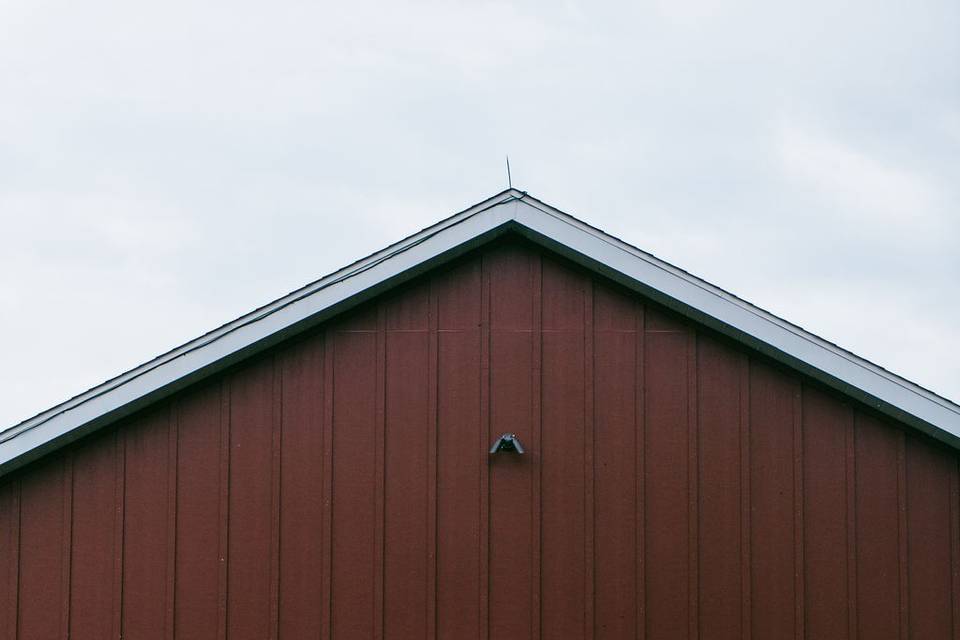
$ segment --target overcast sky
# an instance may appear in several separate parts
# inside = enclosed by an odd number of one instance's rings
[[[153,2],[0,1],[0,428],[11,425],[355,259],[505,188],[504,154],[510,154],[516,186],[955,401],[960,399],[960,7],[956,0],[822,1],[655,0],[647,2]]]

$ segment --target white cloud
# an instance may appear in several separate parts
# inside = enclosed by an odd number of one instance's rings
[[[955,344],[960,254],[956,106],[960,101],[960,10],[947,0],[782,4],[696,0],[640,3],[374,1],[331,4],[292,1],[129,4],[108,0],[5,3],[0,36],[0,426],[16,421],[505,187],[503,155],[510,153],[515,185],[789,318],[792,312],[837,341],[923,382],[937,347]],[[797,300],[835,280],[837,287],[871,292],[804,307]],[[960,372],[946,370],[930,385],[960,399]],[[831,318],[883,318],[866,332]],[[899,326],[920,326],[918,314],[927,319],[910,338],[896,334]]]

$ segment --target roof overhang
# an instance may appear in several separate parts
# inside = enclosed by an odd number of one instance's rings
[[[517,233],[768,356],[952,446],[960,449],[960,409],[957,405],[601,231],[518,190],[510,189],[260,308],[0,433],[0,474],[4,474],[66,444],[326,320],[393,287],[507,233]]]

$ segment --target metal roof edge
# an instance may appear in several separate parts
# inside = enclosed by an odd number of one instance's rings
[[[113,422],[145,406],[351,307],[444,261],[452,259],[506,231],[522,192],[508,189],[257,309],[51,408],[0,432],[0,476],[109,423]]]
[[[695,276],[528,195],[522,200],[543,215],[519,215],[517,221],[528,237],[604,275],[677,311],[859,400],[896,419],[907,423],[956,448],[960,448],[960,405],[922,387]]]
[[[960,448],[960,406],[925,389],[608,234],[517,189],[508,189],[299,289],[29,419],[0,432],[0,471],[1,475],[127,415],[327,319],[429,269],[450,260],[512,229],[524,236],[814,378],[956,448]]]

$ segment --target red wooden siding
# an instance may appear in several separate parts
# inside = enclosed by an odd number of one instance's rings
[[[209,639],[386,638],[667,638],[960,639],[960,480],[957,454],[606,282],[524,244],[495,245],[375,301],[311,333],[0,481],[0,640],[63,638]],[[516,432],[528,453],[488,456],[489,443],[502,432]]]

